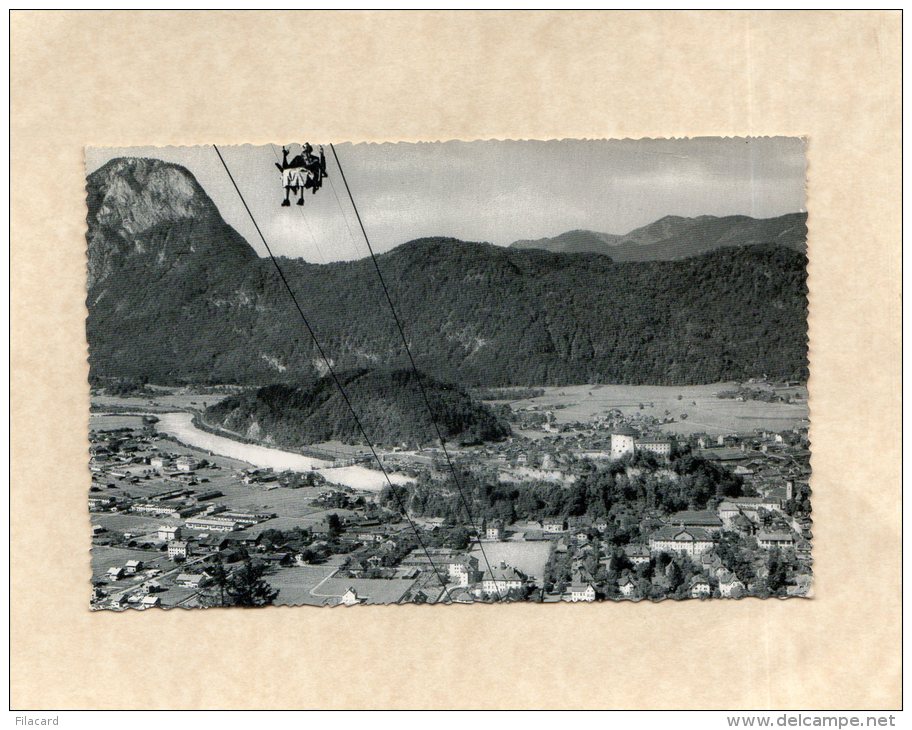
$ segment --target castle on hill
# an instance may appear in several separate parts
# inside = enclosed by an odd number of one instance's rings
[[[640,439],[636,431],[628,427],[622,427],[611,434],[610,454],[612,459],[619,459],[626,455],[642,451],[650,452],[663,459],[669,459],[671,451],[671,442],[667,440]]]

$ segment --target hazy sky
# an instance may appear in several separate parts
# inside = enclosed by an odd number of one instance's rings
[[[693,216],[743,214],[763,218],[805,210],[805,144],[798,138],[755,139],[698,138],[689,140],[497,141],[397,144],[338,144],[336,148],[371,242],[378,253],[418,237],[439,235],[506,245],[518,239],[550,237],[575,228],[622,234],[667,215]],[[270,146],[219,147],[274,253],[318,262],[363,258],[367,251],[328,145],[328,180],[316,195],[307,194],[305,206],[280,207],[284,195],[274,163],[281,157],[281,144]],[[266,252],[212,147],[137,147],[129,148],[90,148],[86,152],[89,173],[116,156],[152,157],[179,163],[191,171],[225,217],[262,256]],[[298,153],[300,140],[289,144],[292,154]]]

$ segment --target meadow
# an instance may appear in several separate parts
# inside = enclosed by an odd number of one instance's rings
[[[502,562],[519,570],[528,576],[539,580],[543,577],[546,565],[553,545],[552,541],[537,541],[533,542],[517,541],[484,541],[483,546],[484,553],[479,546],[472,550],[471,554],[479,560],[479,569],[486,570],[485,555],[492,567]]]
[[[765,429],[780,431],[808,425],[807,387],[794,385],[780,392],[801,396],[798,401],[789,403],[717,398],[717,393],[735,388],[733,382],[707,385],[684,386],[580,385],[576,386],[546,387],[543,395],[535,398],[510,401],[513,410],[530,409],[553,412],[556,423],[591,422],[616,408],[628,416],[650,416],[661,420],[667,417],[674,418],[674,422],[662,425],[664,431],[685,435],[696,433],[719,435]]]
[[[109,431],[127,428],[132,429],[141,429],[144,425],[142,416],[116,413],[91,413],[90,418],[89,427],[91,431]]]

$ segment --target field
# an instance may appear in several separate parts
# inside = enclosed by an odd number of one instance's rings
[[[483,542],[484,555],[480,548],[475,548],[471,554],[479,560],[479,568],[485,570],[487,566],[485,560],[486,556],[492,567],[502,562],[519,570],[528,576],[539,580],[543,577],[545,569],[552,547],[552,541],[525,542],[521,541],[487,541]]]
[[[94,413],[90,415],[90,421],[89,428],[93,431],[108,431],[126,428],[135,429],[140,429],[144,426],[142,416],[136,415],[126,415],[114,413],[108,414]]]
[[[238,470],[250,467],[246,463],[225,457],[203,453],[168,441],[157,440],[156,445],[162,452],[176,454],[187,453],[204,457],[218,467],[198,469],[197,475],[203,482],[190,488],[198,491],[217,490],[222,492],[222,496],[214,498],[211,502],[226,505],[230,510],[275,513],[277,518],[236,533],[238,535],[257,535],[265,529],[290,530],[295,527],[308,527],[323,520],[330,511],[347,517],[351,512],[341,509],[327,510],[311,502],[326,488],[305,487],[297,489],[276,486],[275,482],[260,484],[244,484],[238,475]],[[159,525],[178,522],[173,518],[113,513],[92,513],[91,523],[101,525],[111,531],[126,532],[144,536],[154,533]],[[101,479],[101,490],[95,494],[122,497],[128,495],[136,499],[143,500],[167,490],[173,489],[178,485],[160,478],[142,479],[135,483],[111,477]],[[107,483],[115,484],[115,489],[104,488]]]
[[[322,605],[327,597],[311,595],[310,591],[319,585],[336,570],[336,566],[325,565],[299,566],[283,568],[268,576],[267,580],[272,587],[280,590],[276,601],[277,605]]]
[[[730,383],[684,386],[585,385],[544,388],[545,394],[536,398],[513,401],[509,403],[514,410],[529,408],[544,411],[552,409],[557,423],[588,422],[606,414],[610,409],[617,409],[629,416],[651,416],[662,420],[667,410],[676,421],[662,426],[664,431],[681,434],[703,433],[718,435],[765,429],[780,431],[808,424],[807,388],[803,387],[789,387],[786,392],[802,394],[799,403],[773,403],[717,398],[715,393],[735,387]],[[679,417],[684,413],[688,414],[686,420]]]
[[[360,598],[370,605],[397,603],[403,596],[415,583],[415,579],[403,579],[399,578],[387,579],[353,578],[332,577],[325,581],[316,588],[311,596],[311,600],[317,600],[312,597],[317,596],[324,600],[331,597],[341,597],[350,587],[354,588]]]
[[[333,508],[329,510],[315,510],[304,516],[293,517],[281,516],[231,533],[232,537],[241,539],[258,537],[261,533],[267,530],[279,530],[285,532],[298,528],[304,529],[309,528],[320,522],[332,512],[342,517],[352,517],[355,513],[349,510]]]
[[[276,605],[307,605],[322,606],[339,598],[351,587],[369,604],[384,604],[397,602],[415,583],[415,579],[375,579],[338,577],[333,574],[337,567],[330,565],[284,567],[267,577],[269,584],[280,591],[276,601]]]
[[[148,517],[137,514],[93,513],[90,518],[93,525],[100,525],[109,531],[132,533],[133,535],[145,537],[157,532],[157,527],[170,521],[160,517]]]
[[[188,410],[201,410],[222,400],[228,396],[225,394],[156,394],[149,397],[111,396],[103,395],[93,395],[91,401],[94,408],[134,409],[138,412],[148,412]]]

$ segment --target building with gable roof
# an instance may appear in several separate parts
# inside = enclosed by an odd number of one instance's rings
[[[758,543],[761,548],[768,549],[787,549],[795,547],[796,543],[795,537],[791,532],[781,531],[760,531],[757,537]]]
[[[719,532],[722,528],[723,522],[717,514],[708,510],[684,510],[671,515],[667,520],[668,524],[689,528],[691,527],[704,529],[711,532]]]
[[[719,573],[718,577],[720,594],[724,598],[739,598],[744,595],[745,587],[743,583],[731,572],[726,570]]]
[[[566,592],[569,601],[574,602],[590,602],[594,601],[596,597],[596,593],[592,583],[587,582],[585,583],[577,583],[569,585]]]
[[[693,558],[712,549],[715,544],[712,534],[701,528],[689,528],[667,525],[657,530],[649,536],[649,549],[654,554],[663,552],[684,555]]]
[[[625,575],[618,583],[618,587],[621,594],[626,597],[630,597],[634,593],[636,586],[634,582],[629,575]]]
[[[693,598],[708,598],[711,594],[711,588],[707,579],[701,575],[696,575],[691,578],[689,583],[690,595]]]
[[[525,584],[526,577],[520,572],[502,561],[499,565],[492,566],[490,570],[485,570],[482,580],[482,593],[486,595],[498,595],[503,596],[514,590],[522,590]]]
[[[624,549],[626,555],[633,565],[636,566],[649,562],[651,555],[648,547],[640,544],[629,544]]]

